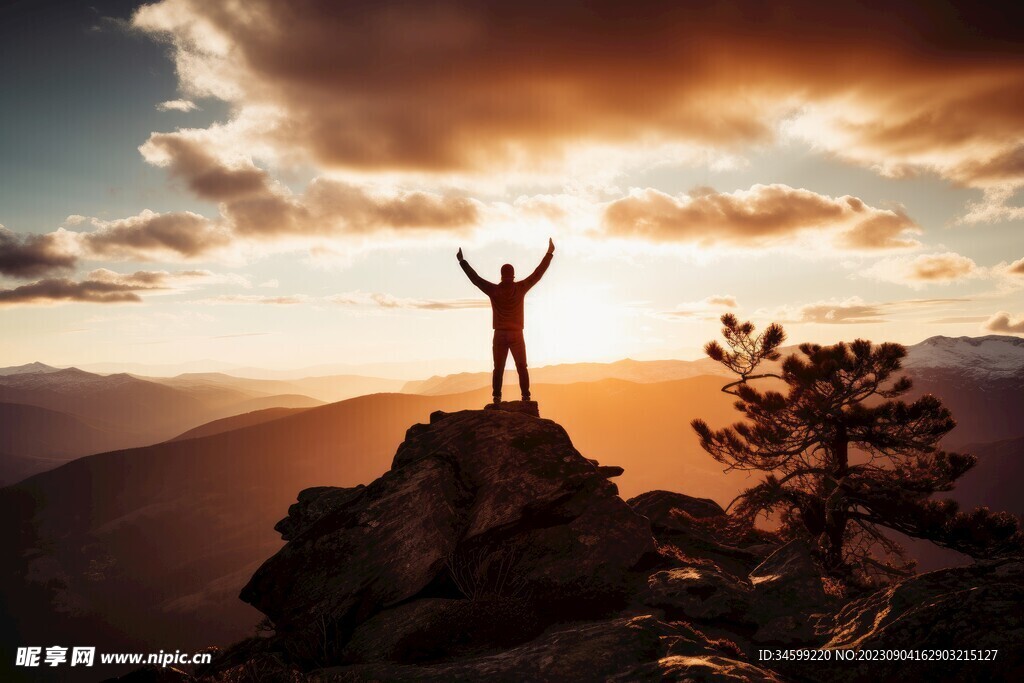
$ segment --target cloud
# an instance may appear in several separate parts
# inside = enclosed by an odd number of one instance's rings
[[[168,168],[172,176],[185,183],[190,190],[201,198],[219,203],[221,215],[216,224],[225,239],[251,238],[263,241],[292,237],[324,236],[341,237],[384,231],[465,230],[479,221],[478,202],[459,196],[399,188],[381,189],[323,177],[313,178],[302,195],[293,195],[288,188],[272,179],[267,171],[256,166],[249,156],[228,157],[217,153],[203,132],[180,131],[167,134],[153,134],[140,150],[147,161]]]
[[[77,260],[74,254],[68,251],[68,245],[60,236],[52,233],[43,235],[29,234],[20,236],[0,225],[0,274],[16,277],[36,277],[73,268]]]
[[[1024,316],[1019,317],[1014,320],[1008,312],[1002,311],[995,314],[988,319],[983,326],[986,330],[997,333],[1012,334],[1024,334]]]
[[[852,297],[844,301],[821,302],[802,306],[797,313],[797,322],[825,324],[857,324],[887,322],[884,318],[883,305],[865,303],[859,297]]]
[[[156,105],[156,109],[159,111],[168,111],[189,112],[197,110],[198,108],[196,104],[190,100],[179,99],[162,102]]]
[[[237,121],[256,122],[252,140],[325,167],[363,170],[476,171],[560,161],[578,146],[683,143],[729,152],[777,139],[780,128],[825,152],[897,177],[928,171],[967,186],[1004,193],[1024,185],[1024,112],[1017,93],[1024,91],[1024,60],[1015,31],[1023,18],[1020,6],[994,8],[984,3],[899,3],[887,6],[883,22],[873,4],[812,2],[701,4],[648,0],[626,6],[611,0],[583,3],[474,3],[379,1],[348,2],[251,0],[242,5],[189,0],[164,0],[141,7],[132,19],[135,27],[167,41],[172,47],[182,91],[189,96],[210,96],[229,101]]]
[[[798,306],[783,306],[770,311],[762,309],[755,312],[755,316],[783,323],[848,324],[863,324],[889,322],[888,316],[908,311],[916,312],[924,308],[969,302],[971,299],[959,298],[909,299],[886,302],[868,302],[855,296],[844,299],[833,299],[814,302]]]
[[[714,306],[719,306],[729,308],[734,308],[738,306],[736,298],[730,295],[714,295],[702,300],[709,305]]]
[[[283,296],[249,295],[228,294],[213,297],[201,300],[199,303],[215,304],[240,304],[293,305],[309,302],[310,298],[303,295]]]
[[[1022,258],[1016,261],[1015,261],[1007,266],[1005,272],[1012,275],[1024,276],[1024,258]]]
[[[64,302],[116,303],[127,302],[140,302],[141,298],[134,292],[153,288],[149,287],[91,280],[77,282],[67,278],[48,278],[10,289],[0,290],[0,305]]]
[[[955,253],[948,252],[943,254],[921,255],[908,262],[908,278],[916,280],[934,282],[947,282],[957,280],[973,274],[977,269],[977,265],[972,259]]]
[[[35,304],[61,302],[116,303],[131,302],[141,302],[141,298],[136,292],[163,288],[161,284],[147,277],[130,276],[122,278],[111,278],[105,272],[93,273],[91,279],[76,281],[66,278],[48,278],[10,289],[0,290],[0,305],[25,304]]]
[[[915,247],[920,244],[906,235],[920,233],[920,228],[902,212],[871,207],[856,197],[846,196],[836,198],[780,184],[760,185],[730,193],[701,188],[687,195],[672,196],[654,189],[634,190],[629,196],[609,203],[603,212],[603,225],[608,235],[640,238],[652,241],[688,243],[700,246],[771,247],[791,244],[795,238],[813,235],[826,238],[833,246],[844,249],[871,250]]]
[[[877,262],[863,272],[863,275],[884,281],[918,287],[930,284],[946,284],[972,278],[984,277],[989,274],[988,270],[980,267],[970,258],[953,252],[924,254],[913,257],[898,257],[886,259]]]
[[[372,301],[382,308],[403,308],[429,310],[451,310],[487,308],[491,305],[487,299],[474,299],[468,298],[439,300],[433,299],[398,298],[388,294],[374,293],[369,295]]]
[[[349,306],[370,306],[391,309],[450,310],[487,308],[491,304],[485,299],[472,299],[468,298],[452,299],[429,299],[403,298],[384,293],[370,293],[358,291],[329,296],[325,300],[331,303]]]
[[[199,198],[218,203],[219,215],[213,219],[190,211],[159,213],[147,209],[134,216],[111,220],[72,215],[65,223],[75,229],[62,228],[44,235],[18,236],[0,226],[0,273],[33,276],[74,265],[77,257],[99,260],[180,261],[233,257],[240,250],[252,247],[279,247],[285,251],[310,245],[311,238],[341,239],[363,237],[374,233],[419,234],[437,231],[464,232],[481,221],[480,202],[459,195],[398,188],[380,188],[323,177],[313,178],[302,195],[296,195],[244,155],[228,158],[206,145],[202,132],[182,131],[166,134],[154,134],[139,148],[148,162],[165,168]]]
[[[247,333],[242,333],[222,335],[218,335],[209,337],[209,339],[228,339],[248,337],[263,336],[268,336],[272,333],[264,332],[251,332]]]
[[[976,323],[988,320],[988,316],[955,316],[938,319],[928,321],[929,324],[955,324]]]
[[[100,267],[89,272],[79,281],[68,278],[47,278],[13,288],[0,290],[0,305],[29,304],[43,304],[63,302],[112,303],[141,302],[140,292],[157,293],[188,290],[198,285],[215,283],[248,284],[242,277],[234,275],[219,275],[206,270],[168,271],[137,271],[130,273],[120,273]]]
[[[272,183],[267,173],[254,165],[250,159],[241,156],[232,163],[220,158],[203,145],[201,140],[182,133],[155,133],[139,148],[144,158],[152,164],[169,168],[172,176],[182,179],[193,193],[203,199],[214,201],[227,201],[253,195],[272,193]]]
[[[77,243],[83,255],[93,259],[158,261],[163,260],[196,259],[219,249],[227,247],[231,242],[230,235],[223,225],[192,212],[156,213],[148,209],[135,216],[109,221],[93,218],[87,220],[95,230],[85,232],[58,230],[70,241]]]
[[[694,318],[714,319],[727,309],[738,308],[738,303],[735,297],[731,295],[712,295],[698,301],[688,302],[677,304],[675,308],[671,310],[659,312],[657,316],[667,319]]]
[[[392,309],[451,310],[486,308],[491,304],[485,299],[425,299],[396,297],[390,294],[358,291],[354,291],[321,297],[311,297],[306,295],[282,296],[250,295],[222,295],[202,300],[201,303],[222,304],[266,304],[289,305],[306,303],[311,304],[330,304],[346,306]]]
[[[132,273],[118,273],[105,268],[91,270],[86,276],[91,280],[123,284],[144,286],[162,289],[187,289],[200,284],[228,284],[245,287],[252,286],[244,276],[234,274],[218,274],[207,270],[155,271],[136,271]]]

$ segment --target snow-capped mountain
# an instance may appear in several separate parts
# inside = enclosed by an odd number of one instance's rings
[[[1018,437],[1022,434],[1020,415],[1024,413],[1024,339],[1008,336],[991,335],[983,337],[933,337],[909,348],[904,366],[914,382],[913,395],[928,393],[938,396],[951,411],[958,425],[945,442],[948,447]]]
[[[955,338],[940,336],[931,337],[918,344],[908,347],[908,355],[904,362],[904,367],[913,374],[921,375],[924,370],[946,370],[978,381],[1008,379],[1024,374],[1024,338],[1001,335],[988,335],[980,337],[961,337]]]

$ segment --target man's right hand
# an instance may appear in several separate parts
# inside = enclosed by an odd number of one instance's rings
[[[463,253],[461,247],[460,247],[457,253],[457,259],[460,263],[464,260]]]

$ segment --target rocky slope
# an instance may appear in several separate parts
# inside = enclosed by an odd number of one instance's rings
[[[431,415],[430,423],[411,427],[388,472],[367,486],[307,488],[276,528],[288,543],[256,571],[240,596],[269,617],[257,636],[228,648],[195,677],[207,681],[560,680],[813,681],[955,675],[958,680],[1018,680],[1024,668],[1020,644],[1024,625],[1016,606],[1024,595],[1024,564],[1008,559],[922,575],[873,594],[847,599],[819,577],[807,548],[736,523],[713,501],[657,490],[623,502],[610,479],[622,471],[582,457],[558,423],[520,413],[469,410]],[[996,662],[760,662],[760,649],[801,648],[999,648]]]

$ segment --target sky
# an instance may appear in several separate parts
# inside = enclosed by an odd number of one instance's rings
[[[541,260],[550,236],[557,246],[552,267],[527,299],[526,335],[531,366],[565,362],[697,357],[727,311],[760,325],[783,322],[791,341],[833,342],[856,337],[913,344],[929,337],[1024,333],[1024,9],[971,3],[663,2],[206,1],[200,0],[58,2],[5,3],[0,18],[0,365],[124,363],[173,364],[204,359],[279,369],[324,364],[422,363],[423,375],[440,366],[480,370],[489,364],[490,316],[485,298],[466,280],[454,257],[459,246],[482,277],[494,280],[507,261],[524,277]]]

